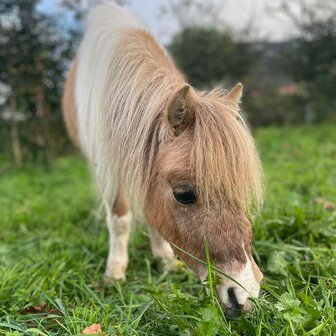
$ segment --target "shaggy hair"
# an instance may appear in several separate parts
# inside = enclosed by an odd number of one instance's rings
[[[138,19],[111,3],[104,3],[91,11],[88,20],[87,29],[79,51],[79,59],[76,83],[76,98],[79,135],[82,148],[92,165],[100,192],[105,199],[114,200],[120,190],[141,206],[144,202],[147,189],[153,177],[155,164],[160,144],[171,142],[175,137],[167,119],[167,108],[174,94],[186,84],[184,77],[177,69],[167,54],[157,43]],[[262,200],[261,174],[260,163],[253,139],[240,114],[238,103],[222,92],[215,90],[209,93],[199,92],[192,89],[195,119],[191,127],[189,157],[191,178],[195,181],[199,195],[208,204],[218,198],[243,210],[247,213],[253,204],[258,206]]]

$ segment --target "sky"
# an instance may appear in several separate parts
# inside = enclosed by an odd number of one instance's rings
[[[281,0],[220,0],[218,1],[222,19],[232,30],[241,31],[251,20],[253,23],[253,29],[252,36],[256,38],[267,39],[273,41],[277,41],[285,39],[293,34],[293,28],[290,22],[285,18],[280,16],[273,8],[279,5]],[[161,8],[166,5],[169,0],[134,0],[125,6],[142,18],[147,24],[155,35],[162,41],[167,41],[178,29],[178,25],[174,22],[174,18],[167,20],[161,14]]]
[[[206,1],[213,1],[217,4],[221,20],[231,29],[238,32],[247,26],[249,22],[253,23],[253,27],[251,37],[257,39],[266,39],[270,41],[277,41],[286,39],[293,34],[293,28],[289,21],[277,14],[273,8],[280,4],[281,0],[203,0]],[[162,8],[165,7],[170,0],[128,0],[124,6],[141,18],[162,43],[167,43],[171,38],[179,29],[179,25],[175,17],[162,15]],[[52,11],[59,0],[43,0],[40,6],[44,11]],[[85,3],[95,3],[95,0],[81,0]],[[195,18],[198,14],[201,19],[204,14],[195,12]]]

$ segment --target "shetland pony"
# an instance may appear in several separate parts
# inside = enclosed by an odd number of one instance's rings
[[[130,204],[137,214],[144,214],[149,224],[152,255],[163,260],[172,260],[174,252],[204,281],[207,276],[207,268],[189,255],[205,260],[205,244],[211,259],[219,269],[240,283],[243,287],[223,276],[217,288],[221,301],[231,315],[238,315],[252,306],[248,298],[258,296],[262,275],[252,256],[252,230],[249,218],[262,202],[261,171],[259,158],[251,135],[239,111],[239,105],[242,94],[242,84],[237,84],[231,91],[214,90],[210,92],[200,92],[190,86],[165,51],[136,17],[115,4],[105,2],[92,9],[88,16],[85,34],[67,79],[63,100],[64,117],[71,138],[79,146],[91,165],[99,191],[105,204],[110,240],[106,271],[106,276],[115,279],[124,279],[128,261],[127,248],[132,218]]]

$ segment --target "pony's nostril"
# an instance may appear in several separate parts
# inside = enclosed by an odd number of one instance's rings
[[[243,309],[243,305],[239,303],[236,295],[234,287],[231,287],[227,289],[229,302],[232,308],[236,310],[241,310]]]
[[[244,305],[239,303],[236,295],[234,287],[231,287],[227,289],[228,295],[228,299],[231,306],[227,309],[226,314],[228,317],[232,317],[233,318],[241,316],[241,315],[243,311]]]

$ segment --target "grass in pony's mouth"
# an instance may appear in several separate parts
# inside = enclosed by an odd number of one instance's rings
[[[130,251],[130,262],[126,283],[114,282],[108,285],[103,282],[104,269],[108,246],[104,218],[94,207],[99,208],[99,203],[94,193],[86,164],[75,156],[59,159],[53,168],[32,167],[19,170],[1,168],[0,189],[0,335],[79,335],[87,327],[95,323],[100,324],[103,332],[113,335],[329,335],[336,334],[335,310],[336,284],[336,214],[334,205],[336,201],[336,136],[333,127],[321,126],[287,129],[266,128],[257,132],[257,141],[264,167],[266,183],[266,205],[254,224],[254,255],[264,274],[260,300],[255,300],[254,312],[234,320],[225,318],[213,288],[216,279],[209,278],[210,296],[192,273],[182,268],[174,273],[163,272],[160,267],[156,267],[150,252],[147,234],[143,225],[134,228]]]

